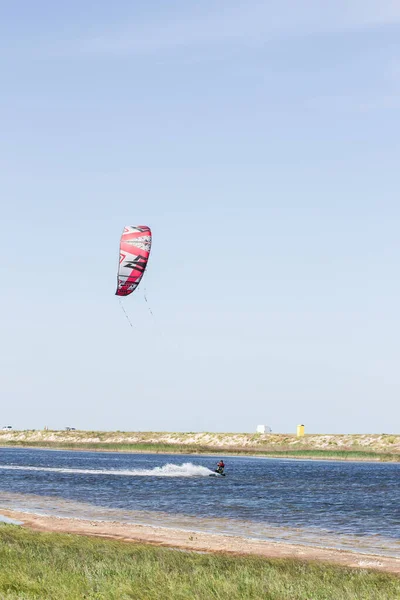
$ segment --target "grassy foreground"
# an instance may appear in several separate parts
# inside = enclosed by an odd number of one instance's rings
[[[35,532],[11,525],[1,524],[0,529],[0,600],[128,600],[205,600],[218,599],[241,600],[246,599],[281,600],[391,600],[400,599],[400,578],[393,575],[321,564],[279,559],[269,560],[253,557],[237,557],[213,554],[199,554],[73,535]]]

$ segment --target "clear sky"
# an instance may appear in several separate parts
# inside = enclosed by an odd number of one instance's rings
[[[17,0],[0,4],[1,223],[0,228],[1,276],[0,425],[28,428],[73,426],[86,429],[254,431],[257,424],[266,423],[275,431],[290,432],[303,422],[308,432],[400,432],[399,218],[400,134],[400,3],[396,0],[220,0],[216,2],[99,0],[77,1]],[[148,224],[153,230],[153,248],[144,284],[124,302],[136,329],[130,329],[115,296],[119,238],[124,224]],[[155,318],[150,316],[143,298],[144,286]]]

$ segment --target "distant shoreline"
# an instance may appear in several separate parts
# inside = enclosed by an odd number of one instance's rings
[[[300,438],[293,434],[271,434],[227,433],[197,432],[186,433],[166,432],[125,432],[29,430],[21,431],[0,431],[0,448],[32,448],[100,452],[106,452],[202,455],[219,456],[251,456],[311,460],[386,462],[400,462],[400,435],[390,434],[310,434]]]
[[[145,448],[147,449],[118,447],[108,448],[103,446],[98,448],[90,446],[76,446],[57,444],[52,445],[12,444],[0,445],[0,449],[13,448],[62,451],[85,452],[101,452],[135,454],[159,454],[175,456],[183,455],[186,456],[224,456],[241,457],[246,456],[250,458],[293,459],[313,461],[331,461],[354,462],[389,463],[396,463],[400,462],[400,455],[384,454],[361,456],[357,453],[349,451],[337,452],[329,453],[329,451],[315,451],[314,456],[300,451],[296,452],[276,451],[245,451],[226,449],[227,448],[194,451],[188,449],[183,445],[173,449],[169,449]]]

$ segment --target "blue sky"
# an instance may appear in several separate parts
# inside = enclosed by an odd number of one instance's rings
[[[258,423],[268,423],[274,431],[290,432],[302,421],[309,432],[398,432],[400,419],[399,276],[400,3],[394,1],[320,0],[173,2],[55,2],[22,0],[3,4],[0,14],[1,222],[1,424],[29,428],[73,426],[86,429],[253,431]],[[149,224],[155,238],[147,275],[139,291],[124,302],[136,329],[131,330],[114,296],[119,238],[124,224]],[[144,286],[155,317],[149,314],[142,294]]]

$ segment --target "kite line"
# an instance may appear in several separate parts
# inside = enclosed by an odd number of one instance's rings
[[[127,313],[120,297],[119,298],[119,303],[122,309],[129,324],[131,328],[135,328],[134,327],[129,317],[128,313]]]
[[[144,294],[143,294],[145,302],[146,302],[148,310],[151,316],[154,318],[154,315],[152,311],[148,302],[147,295],[147,291],[145,287],[144,292]]]

